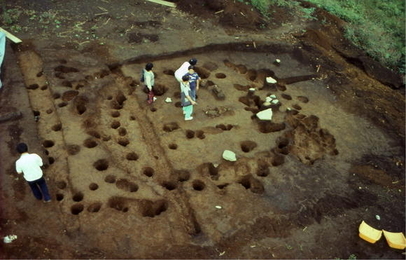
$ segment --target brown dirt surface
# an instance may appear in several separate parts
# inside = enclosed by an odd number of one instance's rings
[[[383,237],[373,245],[359,238],[358,227],[363,220],[377,229],[405,233],[405,95],[402,77],[378,64],[343,38],[343,21],[321,10],[316,11],[317,20],[308,20],[287,9],[272,6],[270,18],[264,18],[247,4],[231,0],[213,1],[177,0],[175,8],[141,0],[38,1],[6,0],[4,6],[12,16],[0,25],[24,41],[17,45],[8,41],[1,75],[5,86],[0,91],[1,181],[0,237],[18,235],[12,243],[0,243],[0,257],[5,259],[154,258],[259,259],[308,258],[404,259],[404,251],[390,248]],[[39,153],[45,163],[44,172],[53,200],[50,204],[36,201],[23,178],[15,172],[14,165],[19,156],[14,149],[19,142],[28,143],[31,152]],[[192,57],[199,59],[196,70],[202,79],[193,121],[184,121],[180,104],[179,84],[173,76],[177,68]],[[140,72],[147,62],[154,62],[156,101],[149,105],[140,79]],[[273,121],[261,121],[255,114],[272,107]],[[235,152],[237,160],[233,162],[222,158],[224,150]],[[279,104],[264,104],[269,95],[276,95]],[[268,76],[276,79],[277,83],[267,83]]]

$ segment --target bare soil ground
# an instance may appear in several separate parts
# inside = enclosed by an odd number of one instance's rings
[[[6,1],[7,8],[21,11],[14,25],[21,29],[15,34],[24,41],[18,45],[8,44],[2,75],[5,86],[0,91],[1,212],[0,237],[15,233],[19,238],[12,243],[0,245],[0,257],[5,258],[342,258],[379,258],[404,259],[403,251],[389,248],[384,238],[372,245],[358,237],[358,225],[364,220],[375,228],[405,233],[405,153],[404,149],[405,123],[404,83],[401,77],[372,60],[341,37],[343,21],[322,11],[317,11],[318,21],[307,20],[283,8],[272,9],[273,15],[266,20],[246,5],[235,1],[177,1],[177,9],[139,0],[129,1],[31,1]],[[24,180],[14,172],[14,163],[18,156],[14,147],[20,142],[27,142],[32,151],[41,155],[46,165],[44,171],[53,199],[49,205],[36,201]],[[197,71],[203,80],[193,121],[184,121],[179,102],[179,87],[172,73],[184,62],[193,57],[198,58]],[[155,64],[157,101],[148,106],[139,77],[140,71],[147,61]],[[262,122],[254,115],[262,109],[265,97],[275,94],[282,104],[273,108],[273,122]],[[221,155],[227,149],[237,153],[237,162],[224,161]],[[277,78],[277,84],[266,84],[265,77]],[[255,94],[249,94],[248,88],[256,88]],[[275,59],[281,59],[280,65],[274,63]],[[169,96],[173,103],[164,102]]]

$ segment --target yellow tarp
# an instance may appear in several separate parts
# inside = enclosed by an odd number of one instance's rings
[[[388,244],[391,248],[400,249],[402,250],[406,248],[406,240],[404,234],[401,232],[393,233],[395,232],[390,232],[383,230],[383,233],[386,239]]]
[[[370,243],[374,243],[380,239],[382,235],[382,230],[378,230],[370,226],[366,223],[363,220],[359,227],[359,236],[363,239]]]

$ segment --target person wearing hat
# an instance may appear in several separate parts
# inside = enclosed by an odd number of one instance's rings
[[[181,88],[181,103],[185,121],[188,121],[193,119],[192,115],[193,111],[193,106],[197,104],[195,100],[192,96],[192,95],[189,82],[189,76],[185,75],[182,77]]]
[[[188,61],[184,62],[175,72],[174,75],[178,82],[182,83],[182,77],[189,72],[188,71],[189,66],[195,66],[197,63],[197,59],[193,58]]]
[[[32,191],[34,196],[39,200],[44,200],[44,202],[50,202],[51,200],[46,182],[43,176],[43,173],[41,167],[43,164],[42,158],[38,155],[34,153],[28,153],[28,147],[26,143],[21,143],[17,145],[17,151],[21,154],[20,158],[16,162],[16,172],[19,174],[23,174],[24,179],[26,180]]]

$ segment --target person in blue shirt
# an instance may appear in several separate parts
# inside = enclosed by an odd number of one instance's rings
[[[188,67],[188,73],[184,74],[189,77],[189,84],[191,91],[191,97],[194,99],[192,100],[196,100],[197,96],[196,94],[199,89],[201,79],[197,73],[195,72],[194,67],[193,65],[192,65]]]

